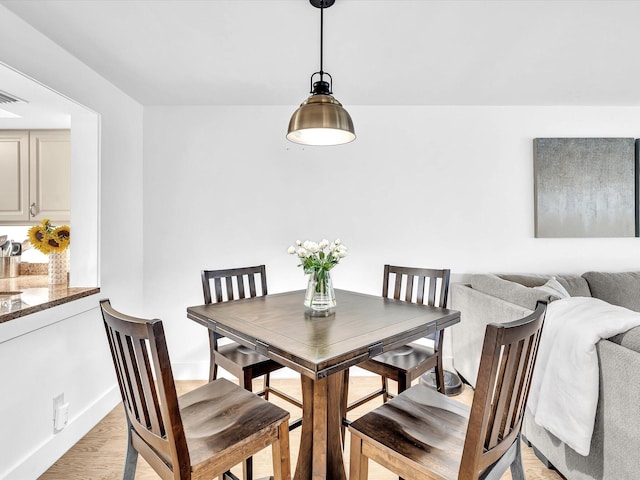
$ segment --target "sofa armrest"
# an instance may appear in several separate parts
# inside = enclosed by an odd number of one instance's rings
[[[636,434],[640,428],[640,409],[636,408],[637,400],[640,396],[640,383],[637,379],[640,371],[640,353],[608,340],[601,340],[597,345],[599,364],[599,397],[590,451],[588,456],[582,456],[544,429],[536,424],[528,408],[523,426],[523,435],[533,444],[537,455],[542,456],[567,478],[579,480],[601,479],[606,480],[634,479],[638,477],[638,458],[637,453],[640,449],[640,437]]]
[[[599,414],[602,413],[602,444],[604,463],[603,468],[604,478],[614,478],[618,479],[638,477],[638,451],[640,451],[640,438],[637,433],[640,428],[640,411],[637,407],[638,398],[640,398],[640,353],[607,340],[601,340],[597,345],[600,364],[600,383]]]
[[[451,286],[450,307],[461,312],[461,322],[451,327],[451,336],[453,352],[453,362],[455,370],[471,385],[475,388],[486,326],[490,323],[502,323],[516,320],[532,313],[531,309],[512,303],[474,289],[467,285],[454,282]]]
[[[514,304],[534,310],[538,301],[544,301],[548,303],[558,298],[558,296],[551,295],[548,291],[540,290],[539,287],[529,287],[515,281],[511,281],[494,274],[476,274],[471,277],[470,285],[472,289],[486,293],[491,296],[499,298],[509,303]],[[518,279],[518,276],[513,277]]]
[[[626,348],[640,353],[640,326],[637,326],[623,333],[610,338],[608,340],[614,343]]]

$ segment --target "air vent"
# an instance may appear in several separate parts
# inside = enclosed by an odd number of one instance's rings
[[[21,102],[22,100],[0,90],[0,104],[5,104]]]

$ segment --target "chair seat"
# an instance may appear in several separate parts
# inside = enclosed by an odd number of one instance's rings
[[[268,373],[283,368],[282,365],[255,351],[241,345],[236,342],[231,342],[224,345],[220,345],[215,353],[215,360],[217,364],[229,371],[234,371],[238,367],[242,370],[249,368],[253,368],[263,373]]]
[[[239,450],[252,443],[266,428],[272,428],[275,433],[279,424],[288,421],[289,413],[281,408],[232,383],[225,379],[217,379],[179,397],[179,402],[186,439],[194,471],[198,470],[202,464],[209,468],[212,456],[216,455],[223,459],[228,450]],[[266,444],[245,454],[249,456],[263,448]]]
[[[457,479],[464,445],[470,408],[427,387],[418,384],[385,403],[379,407],[351,423],[350,428],[351,433],[368,437],[404,457],[401,461],[411,463],[412,468],[423,473],[428,478]]]
[[[384,373],[390,378],[395,378],[394,372],[400,372],[404,374],[410,371],[416,370],[420,370],[425,362],[429,362],[435,365],[436,360],[434,348],[429,346],[416,343],[409,344],[373,357],[362,364],[358,366],[368,370],[370,369],[376,373]],[[394,369],[389,372],[381,372],[380,369],[384,369],[385,365]]]

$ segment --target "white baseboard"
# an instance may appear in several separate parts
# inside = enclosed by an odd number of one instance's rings
[[[7,480],[17,480],[34,479],[40,476],[85,435],[121,401],[120,392],[118,387],[116,384],[106,392],[92,404],[76,416],[71,418],[64,430],[52,436],[34,449],[31,453],[4,472],[0,472],[0,478]]]

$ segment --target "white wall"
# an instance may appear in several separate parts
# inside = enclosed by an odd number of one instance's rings
[[[471,272],[552,272],[581,273],[589,269],[614,270],[640,269],[639,239],[534,239],[532,139],[536,137],[640,136],[640,108],[568,107],[349,107],[359,137],[354,143],[338,147],[301,147],[285,141],[285,129],[294,107],[145,107],[144,141],[145,303],[148,315],[164,317],[177,375],[187,379],[205,375],[208,349],[203,328],[186,319],[185,307],[203,302],[198,270],[266,263],[270,293],[305,287],[305,280],[295,258],[285,253],[288,246],[297,239],[341,238],[351,253],[332,271],[335,287],[379,294],[384,263],[452,268],[455,280]]]
[[[91,278],[92,270],[86,266],[99,260],[101,294],[0,325],[0,369],[4,395],[0,396],[0,478],[19,479],[36,478],[83,435],[118,402],[119,396],[97,303],[100,297],[111,297],[114,307],[133,313],[142,311],[142,129],[143,111],[141,106],[83,64],[16,17],[4,7],[0,5],[0,61],[88,107],[100,115],[100,146],[100,165],[97,159],[97,151],[87,157],[86,164],[74,165],[72,175],[72,225],[75,240],[72,246],[72,267],[78,267],[82,278]],[[61,433],[53,434],[52,399],[60,392],[70,404],[70,423]],[[97,128],[96,118],[91,119],[79,127],[72,119],[72,135],[85,128]],[[92,183],[94,187],[90,192],[85,185]]]

